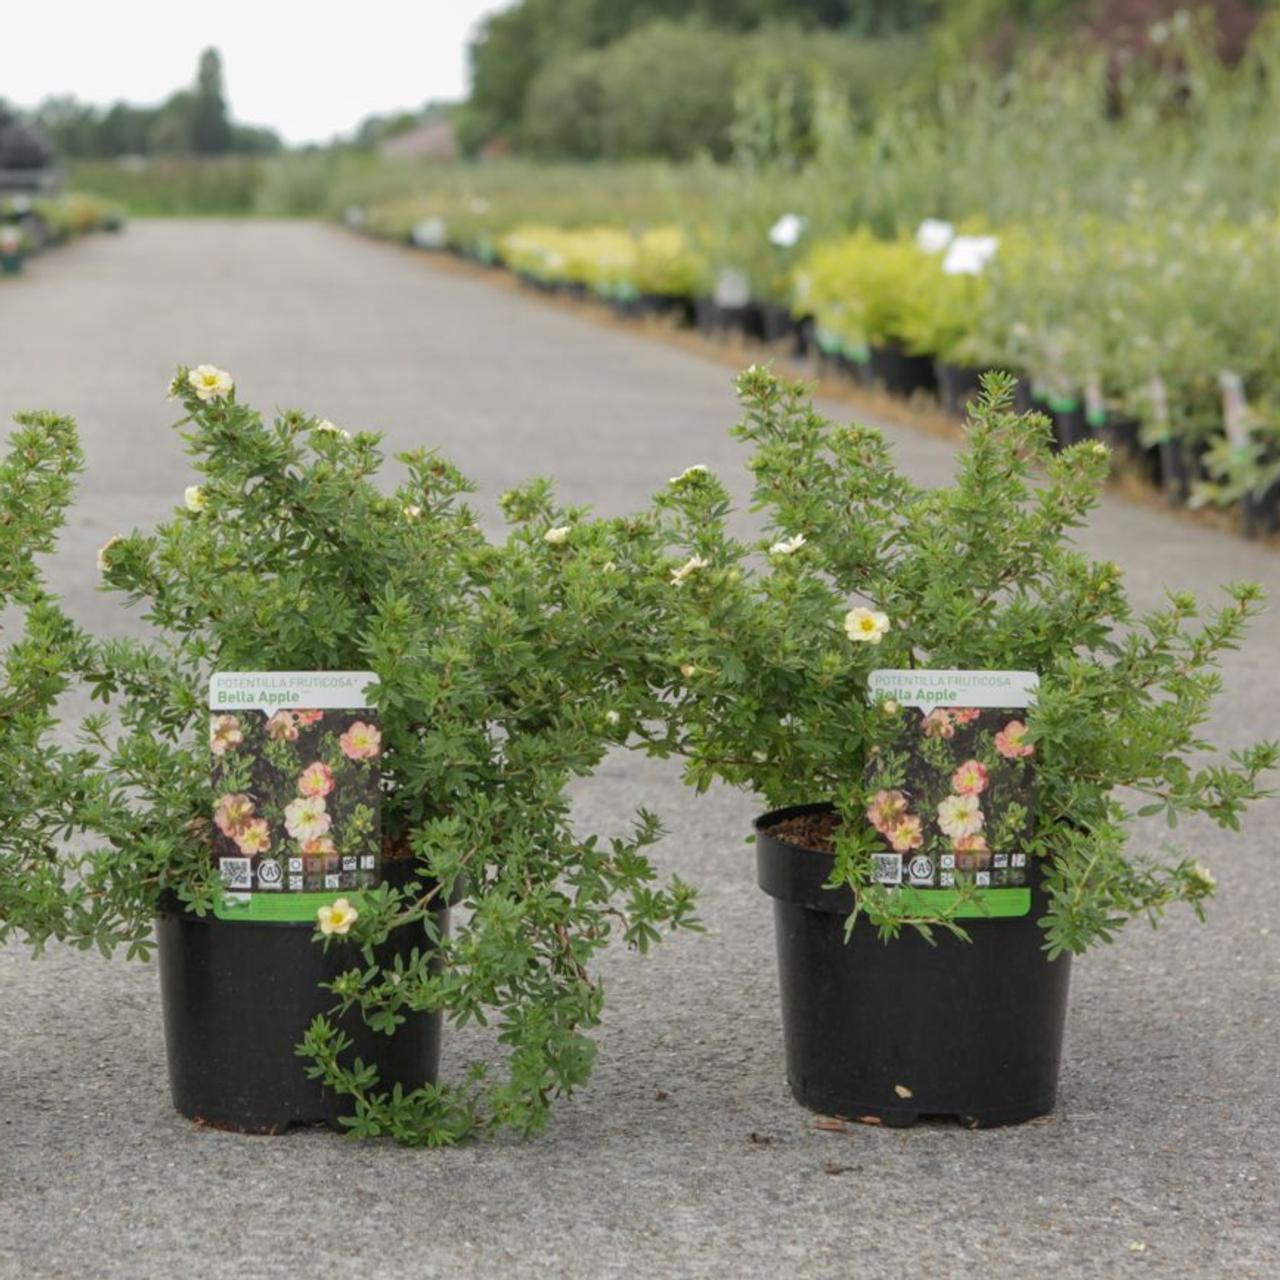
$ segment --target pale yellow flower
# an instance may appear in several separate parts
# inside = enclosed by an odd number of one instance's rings
[[[198,398],[206,403],[226,397],[234,390],[234,382],[230,374],[212,365],[202,364],[188,372],[187,380]]]
[[[197,513],[204,511],[207,505],[207,498],[201,485],[186,486],[184,493],[185,505],[190,512]]]
[[[119,536],[113,536],[97,551],[97,566],[100,572],[106,572],[109,567],[109,555],[112,549],[124,540]]]
[[[358,910],[343,896],[335,900],[331,905],[318,907],[317,912],[318,928],[323,935],[347,934],[359,915]]]
[[[327,419],[319,422],[314,429],[316,432],[326,434],[335,435],[343,439],[350,439],[350,433]]]
[[[1216,879],[1210,870],[1203,863],[1197,862],[1190,868],[1189,877],[1199,890],[1210,893],[1216,889]]]
[[[672,572],[671,579],[672,584],[679,587],[694,573],[709,566],[711,561],[701,556],[693,556],[682,566]]]
[[[798,534],[788,539],[780,540],[771,545],[769,549],[769,555],[791,555],[805,545],[807,540],[803,534]]]
[[[550,545],[559,546],[567,542],[572,532],[572,526],[559,526],[547,530],[543,536],[543,540]]]
[[[670,478],[669,483],[672,485],[677,485],[693,477],[708,473],[708,468],[702,464],[696,464],[687,468],[678,475]]]
[[[422,512],[422,508],[417,505],[409,505],[404,508],[404,514],[407,520],[414,521],[420,519]]]
[[[886,614],[859,605],[848,612],[844,621],[845,632],[851,641],[869,643],[877,646],[891,625]]]

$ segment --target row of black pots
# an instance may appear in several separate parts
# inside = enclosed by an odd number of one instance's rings
[[[898,1126],[926,1116],[949,1116],[972,1128],[1010,1124],[1048,1113],[1054,1105],[1070,968],[1069,959],[1046,960],[1038,920],[1045,904],[1043,887],[1034,886],[1032,911],[1027,917],[967,920],[968,944],[946,935],[929,942],[911,929],[887,944],[865,923],[846,939],[845,922],[854,902],[850,891],[827,889],[832,857],[786,842],[773,829],[791,817],[831,811],[827,805],[808,805],[767,814],[757,821],[757,881],[774,902],[787,1079],[798,1102],[819,1113]],[[320,949],[308,923],[231,922],[190,914],[170,899],[159,914],[157,938],[172,1099],[179,1113],[207,1124],[244,1132],[277,1133],[295,1125],[336,1124],[351,1105],[306,1076],[295,1049],[313,1018],[332,1009],[334,997],[319,986],[361,962],[346,940]],[[440,1053],[441,1015],[413,1012],[391,1036],[372,1032],[354,1012],[336,1021],[353,1042],[350,1053],[377,1067],[382,1087],[411,1089],[436,1080]],[[385,965],[429,944],[421,925],[400,930],[383,945],[378,960]],[[413,864],[391,865],[386,880],[401,887],[411,882]],[[440,904],[436,926],[447,929],[448,905]]]

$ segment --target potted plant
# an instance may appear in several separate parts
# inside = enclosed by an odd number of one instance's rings
[[[21,610],[18,637],[0,653],[0,884],[0,942],[16,935],[38,950],[50,936],[64,937],[80,906],[80,890],[67,877],[68,866],[60,853],[59,837],[73,826],[73,811],[79,803],[83,756],[57,748],[51,740],[57,701],[70,684],[68,675],[82,651],[83,640],[44,587],[33,557],[51,551],[82,462],[75,429],[67,419],[48,414],[21,414],[0,467],[0,610]]]
[[[876,430],[828,424],[806,402],[804,390],[753,366],[737,383],[747,414],[736,434],[753,446],[754,508],[767,512],[764,537],[752,544],[731,537],[728,493],[704,467],[685,472],[656,499],[646,552],[634,552],[633,578],[655,623],[648,750],[683,757],[688,782],[702,790],[716,778],[759,795],[766,813],[756,822],[759,884],[774,898],[789,1082],[798,1100],[814,1110],[894,1125],[946,1113],[974,1125],[1006,1124],[1050,1111],[1054,1098],[1071,957],[1111,938],[1129,918],[1155,920],[1176,903],[1201,912],[1215,882],[1197,861],[1138,852],[1132,815],[1203,816],[1233,830],[1280,754],[1274,742],[1208,758],[1202,730],[1218,686],[1217,664],[1262,605],[1256,586],[1230,586],[1220,607],[1203,609],[1185,592],[1147,615],[1131,609],[1117,565],[1087,560],[1068,537],[1095,505],[1110,468],[1106,446],[1091,440],[1055,454],[1045,418],[1011,414],[1012,378],[988,373],[951,488],[923,489],[898,472]],[[978,692],[986,681],[1027,695],[994,708]]]
[[[441,1143],[502,1126],[537,1129],[553,1100],[587,1080],[603,998],[591,961],[613,936],[643,951],[665,926],[692,925],[692,892],[677,880],[661,886],[645,851],[660,832],[651,814],[608,839],[576,833],[565,788],[625,737],[639,698],[627,649],[629,601],[606,563],[609,529],[559,507],[541,482],[503,500],[515,526],[505,542],[490,544],[462,499],[470,484],[433,452],[400,455],[408,476],[391,495],[377,488],[379,438],[290,411],[268,421],[238,399],[229,374],[203,366],[179,370],[171,389],[184,406],[183,434],[202,479],[156,530],[111,539],[99,555],[106,586],[143,605],[156,639],[101,644],[86,674],[120,726],[94,717],[84,726],[102,761],[86,820],[101,838],[82,868],[99,944],[145,957],[158,949],[174,1104],[185,1114],[239,1130],[277,1131],[293,1123],[336,1122],[410,1143]],[[495,1024],[507,1063],[475,1062],[459,1081],[436,1080],[441,1020]],[[466,917],[451,936],[446,907],[458,899]]]
[[[0,224],[0,274],[15,275],[21,271],[24,260],[24,239],[21,231],[16,225]]]

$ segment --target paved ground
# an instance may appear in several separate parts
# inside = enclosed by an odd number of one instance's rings
[[[668,770],[630,758],[615,761],[582,797],[584,817],[613,827],[639,802],[660,810],[673,831],[663,856],[703,887],[707,934],[674,941],[645,962],[615,955],[608,965],[611,1005],[596,1079],[539,1140],[428,1154],[350,1143],[319,1133],[260,1140],[194,1129],[169,1110],[154,972],[64,951],[34,965],[15,949],[0,954],[0,1270],[1,1277],[232,1276],[1065,1276],[1269,1277],[1280,1273],[1280,1126],[1276,806],[1258,814],[1242,839],[1209,838],[1197,850],[1219,875],[1222,900],[1207,928],[1179,915],[1159,936],[1138,928],[1076,967],[1059,1112],[1047,1123],[977,1134],[946,1126],[822,1133],[789,1097],[783,1073],[769,911],[742,841],[753,803],[724,791],[695,801]],[[188,480],[163,393],[174,363],[210,360],[230,369],[253,401],[311,408],[343,424],[385,429],[393,446],[438,443],[482,483],[486,502],[527,473],[555,470],[568,497],[624,510],[691,462],[735,468],[739,449],[724,433],[736,414],[726,368],[319,226],[206,222],[139,225],[38,262],[25,281],[0,287],[0,418],[27,406],[74,412],[84,430],[90,471],[54,576],[81,620],[113,628],[129,625],[95,589],[94,548],[114,531],[161,516]],[[1222,577],[1255,577],[1280,593],[1280,557],[1117,499],[1104,510],[1087,542],[1124,563],[1136,594],[1151,600],[1166,579],[1208,591]],[[1279,613],[1231,665],[1219,732],[1234,743],[1280,723]],[[900,456],[922,478],[947,474],[948,448],[927,436],[893,432]],[[449,1038],[446,1065],[473,1047],[457,1033]]]

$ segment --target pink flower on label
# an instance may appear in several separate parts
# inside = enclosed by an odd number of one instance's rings
[[[953,843],[953,850],[958,853],[988,853],[988,846],[984,836],[980,834],[970,834],[957,838]]]
[[[332,838],[324,836],[305,840],[301,845],[301,852],[305,855],[333,855],[336,851]]]
[[[271,844],[269,827],[267,821],[261,818],[255,818],[248,821],[234,838],[241,852],[246,855],[264,854],[270,850]]]
[[[243,742],[243,732],[237,716],[226,714],[212,717],[210,724],[210,750],[216,756],[221,756]]]
[[[962,795],[976,795],[982,793],[988,785],[988,769],[977,760],[971,759],[961,764],[954,772],[951,783],[953,792]]]
[[[214,818],[215,824],[222,833],[229,838],[235,839],[245,828],[254,815],[254,803],[249,795],[241,793],[228,793],[219,798],[215,808]]]
[[[332,820],[326,809],[325,802],[322,796],[300,797],[290,802],[285,809],[284,821],[287,832],[293,839],[303,842],[327,835],[331,828]]]
[[[377,727],[357,720],[339,739],[339,745],[344,754],[351,760],[364,760],[376,758],[380,752],[381,733]]]
[[[279,710],[267,721],[266,730],[268,737],[275,741],[296,741],[299,734],[297,723],[292,712],[285,710]]]
[[[966,726],[978,720],[982,713],[980,708],[948,708],[947,713],[956,725]]]
[[[327,796],[335,787],[332,769],[322,762],[316,761],[305,768],[298,778],[297,790],[300,795],[305,797],[314,796]]]
[[[949,711],[943,708],[939,708],[925,716],[921,725],[922,731],[926,737],[948,739],[954,738],[955,726]]]
[[[1013,720],[995,735],[995,746],[1000,755],[1009,759],[1028,757],[1035,753],[1034,745],[1024,742],[1028,727],[1021,720]]]
[[[885,834],[895,852],[904,853],[919,848],[923,843],[923,833],[921,819],[914,815],[907,815],[900,818]]]
[[[887,834],[890,829],[907,814],[907,802],[904,793],[898,790],[881,790],[876,793],[871,804],[866,811],[866,816],[876,830],[882,834]]]
[[[290,713],[298,724],[304,727],[310,727],[323,720],[325,714],[324,710],[296,709]]]

